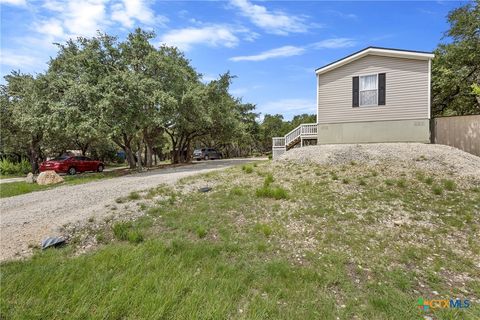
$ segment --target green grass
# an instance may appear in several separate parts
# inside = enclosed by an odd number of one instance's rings
[[[112,178],[120,176],[126,173],[119,171],[110,171],[112,172],[92,173],[86,173],[78,174],[74,176],[62,176],[65,182],[57,184],[48,186],[42,186],[35,184],[30,184],[23,181],[4,183],[0,184],[0,198],[2,198],[14,196],[32,192],[65,185],[76,185],[90,182],[100,180]]]
[[[277,200],[289,198],[286,190],[280,187],[276,187],[264,186],[262,187],[257,189],[256,192],[256,197],[272,198]]]
[[[245,173],[249,174],[253,172],[253,166],[251,165],[244,165],[243,164],[242,169]]]
[[[142,217],[130,222],[112,222],[95,236],[101,245],[93,251],[78,255],[74,245],[70,244],[60,249],[37,251],[31,259],[2,263],[0,310],[3,319],[91,319],[376,319],[422,319],[425,314],[417,306],[418,298],[433,299],[432,290],[445,297],[479,298],[480,290],[476,260],[480,251],[478,205],[480,198],[478,187],[436,172],[436,180],[449,179],[455,182],[455,189],[448,192],[442,181],[441,188],[447,191],[437,195],[411,171],[400,177],[389,177],[389,168],[377,168],[375,177],[361,164],[347,167],[340,175],[349,177],[351,185],[346,186],[329,178],[330,172],[340,172],[342,168],[299,165],[291,169],[273,161],[257,165],[263,176],[247,174],[239,167],[209,175],[217,184],[210,193],[180,193],[163,186],[150,190],[138,203],[149,201]],[[435,319],[479,319],[480,305],[473,304],[469,309],[436,311],[427,315]],[[278,188],[289,194],[279,202],[272,199],[270,192]],[[391,221],[398,212],[407,218],[404,225],[394,227]],[[185,185],[206,179],[201,176],[184,181]],[[355,181],[364,181],[368,187],[359,187]],[[269,196],[257,195],[263,189]],[[425,177],[434,173],[425,171]],[[391,186],[384,182],[392,179]]]
[[[0,185],[0,198],[10,197],[19,195],[36,191],[44,190],[49,188],[49,186],[45,186],[36,184],[30,184],[23,181],[18,181],[20,182],[16,182],[2,183]]]

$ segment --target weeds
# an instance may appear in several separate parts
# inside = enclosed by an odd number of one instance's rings
[[[139,243],[143,241],[144,240],[143,236],[140,231],[135,228],[131,222],[117,222],[112,227],[115,238],[122,241],[128,241],[132,243]]]
[[[441,195],[443,192],[443,188],[439,185],[437,184],[432,186],[432,192],[436,195]]]
[[[443,180],[442,181],[443,187],[446,189],[444,190],[453,191],[456,189],[456,185],[454,181],[453,180],[445,179]]]
[[[256,197],[272,198],[277,200],[282,199],[287,199],[288,195],[286,190],[280,187],[275,187],[263,186],[263,187],[256,190]]]
[[[242,169],[245,173],[249,174],[253,172],[253,166],[251,165],[244,165],[243,164]]]
[[[269,225],[261,223],[257,223],[256,225],[255,223],[254,230],[257,232],[262,233],[265,237],[269,237],[272,233],[272,229]]]
[[[141,197],[139,193],[134,191],[135,192],[131,192],[128,196],[127,199],[132,201],[133,200],[139,200]]]

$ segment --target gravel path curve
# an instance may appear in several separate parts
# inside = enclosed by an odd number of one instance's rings
[[[28,246],[34,244],[38,245],[43,238],[53,235],[58,235],[58,228],[68,223],[87,220],[91,217],[102,218],[110,213],[104,208],[110,204],[114,204],[117,198],[128,195],[131,191],[138,191],[152,188],[160,184],[173,184],[181,178],[199,173],[217,170],[244,163],[262,159],[229,159],[195,163],[196,164],[174,168],[163,169],[77,185],[59,187],[49,190],[30,193],[13,197],[0,199],[0,261],[14,258],[17,254],[28,250]]]

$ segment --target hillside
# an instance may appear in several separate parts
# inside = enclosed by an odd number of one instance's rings
[[[173,189],[162,186],[117,201],[118,205],[110,210],[140,217],[122,224],[111,221],[93,222],[85,234],[95,237],[96,248],[80,255],[79,250],[86,236],[80,236],[64,249],[39,252],[30,260],[2,264],[2,291],[1,312],[8,318],[30,318],[38,314],[54,318],[136,318],[333,319],[415,319],[428,316],[438,319],[478,319],[480,315],[480,185],[475,172],[475,157],[448,148],[428,149],[411,159],[394,145],[388,153],[385,146],[377,145],[378,153],[370,159],[371,151],[355,146],[329,147],[331,153],[326,156],[326,148],[314,147],[291,151],[279,161],[244,166],[184,179]],[[418,298],[429,299],[470,299],[471,307],[464,309],[440,309],[427,312],[418,309]],[[196,191],[203,186],[212,187],[210,192],[203,193]]]

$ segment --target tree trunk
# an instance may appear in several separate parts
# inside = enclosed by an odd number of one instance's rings
[[[36,139],[32,139],[32,140],[29,147],[28,154],[29,160],[32,170],[33,173],[38,173],[39,169],[38,163],[39,153],[39,143]]]

